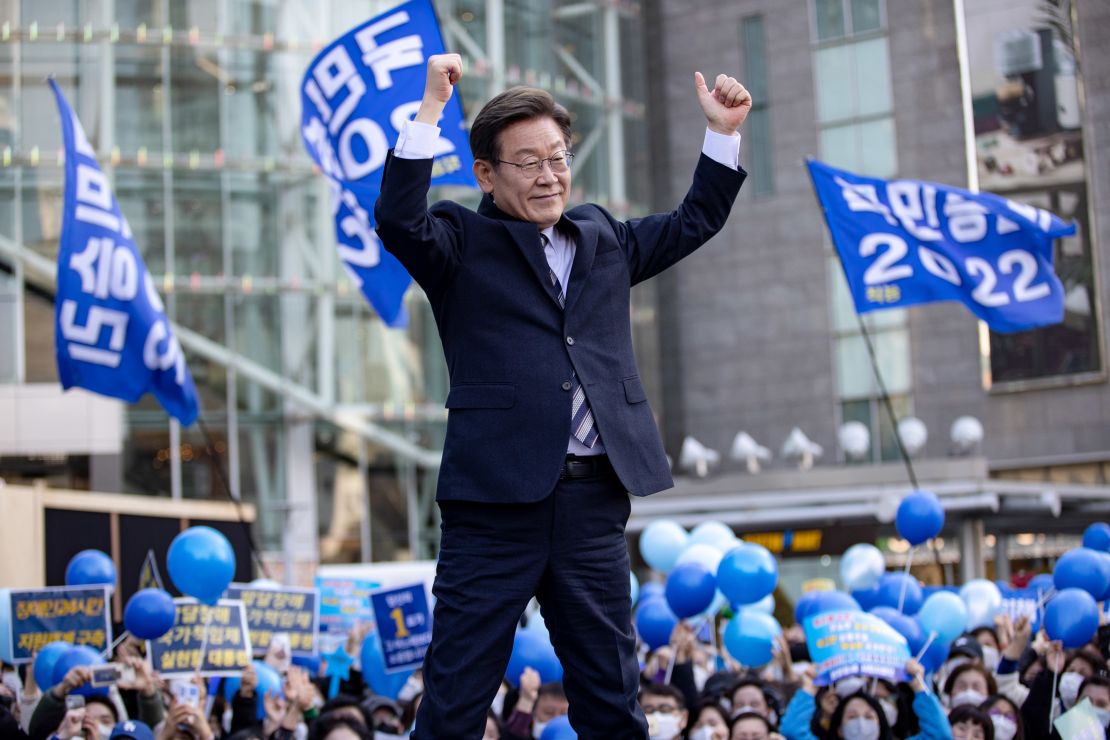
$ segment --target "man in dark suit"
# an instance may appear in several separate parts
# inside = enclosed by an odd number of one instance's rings
[[[750,94],[734,79],[720,74],[712,91],[695,72],[696,94],[709,126],[690,190],[676,211],[622,222],[594,204],[565,210],[571,187],[570,119],[567,111],[542,90],[516,87],[493,98],[476,117],[470,135],[476,177],[485,195],[476,213],[451,201],[425,205],[441,113],[463,71],[460,57],[451,54],[430,57],[424,98],[414,121],[407,122],[386,163],[375,213],[379,237],[426,292],[437,322],[450,373],[449,415],[437,496],[442,516],[441,549],[435,584],[434,634],[424,665],[425,691],[414,734],[422,740],[482,737],[486,713],[502,679],[520,614],[535,594],[562,665],[571,723],[582,738],[647,738],[649,725],[637,703],[638,673],[629,597],[629,560],[624,529],[630,509],[629,494],[644,496],[674,485],[635,361],[630,333],[629,287],[662,271],[705,243],[723,226],[745,175],[738,162],[739,128],[751,107]]]

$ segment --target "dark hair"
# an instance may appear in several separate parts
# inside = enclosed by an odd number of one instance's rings
[[[672,685],[659,683],[649,683],[640,689],[639,696],[641,704],[644,696],[648,695],[660,697],[669,697],[674,699],[680,709],[686,709],[686,704],[684,696],[682,692]]]
[[[1078,649],[1069,656],[1065,664],[1065,670],[1076,660],[1081,660],[1087,663],[1090,667],[1094,675],[1105,675],[1107,672],[1107,666],[1106,661],[1102,659],[1100,655],[1091,649],[1084,647]]]
[[[320,716],[323,716],[335,710],[351,707],[358,710],[359,714],[363,719],[364,724],[369,727],[370,723],[362,706],[357,698],[348,694],[338,694],[326,702],[320,709]]]
[[[549,696],[561,699],[566,699],[565,692],[561,681],[553,681],[542,684],[537,691],[537,703],[540,697]]]
[[[734,697],[737,691],[744,687],[751,686],[759,690],[763,697],[769,711],[774,713],[775,719],[771,724],[774,728],[783,715],[781,703],[773,689],[765,682],[760,679],[754,674],[748,674],[733,683],[728,692],[729,699],[734,702]]]
[[[571,122],[569,112],[545,90],[517,85],[499,94],[486,103],[476,117],[470,131],[469,137],[471,150],[474,158],[484,160],[496,167],[501,154],[499,136],[504,129],[517,122],[540,118],[550,118],[557,124],[568,147],[571,139]]]
[[[91,703],[96,703],[108,708],[114,719],[114,724],[120,721],[119,713],[115,704],[106,696],[94,694],[86,696],[86,706]]]
[[[848,705],[852,700],[859,699],[867,703],[877,715],[879,726],[879,740],[891,740],[893,735],[885,713],[879,701],[863,691],[858,691],[846,697],[842,697],[839,704],[830,721],[828,732],[830,737],[838,736],[840,728],[844,721],[844,715]]]
[[[1108,678],[1103,674],[1098,674],[1086,678],[1081,684],[1077,693],[1077,697],[1082,695],[1083,691],[1089,686],[1096,686],[1110,689],[1110,678]]]
[[[967,705],[961,705],[950,712],[948,717],[949,723],[952,727],[961,722],[969,721],[982,727],[984,732],[985,740],[994,740],[994,725],[988,714],[975,706]]]
[[[990,634],[993,638],[996,647],[1000,649],[1001,645],[997,632],[992,626],[982,625],[970,631],[969,634],[978,639],[979,635],[984,632]]]
[[[974,671],[984,676],[987,687],[987,695],[993,695],[998,693],[997,682],[990,670],[980,663],[974,661],[972,662],[963,664],[954,669],[945,682],[943,689],[945,694],[951,697],[953,688],[956,680],[962,673]]]
[[[1016,723],[1016,732],[1013,740],[1024,740],[1025,736],[1024,731],[1024,724],[1021,712],[1021,706],[1007,696],[999,694],[996,694],[989,697],[978,708],[990,717],[990,710],[999,704],[1004,702],[1008,704],[1015,710]],[[991,721],[993,726],[993,718]]]
[[[327,714],[322,714],[311,724],[309,736],[310,740],[325,740],[332,731],[341,727],[345,727],[354,733],[362,740],[372,740],[373,734],[365,725],[358,722],[345,715]]]
[[[701,716],[707,711],[715,711],[724,721],[727,727],[730,723],[730,719],[728,714],[720,703],[714,699],[710,698],[706,698],[699,701],[691,710],[687,724],[688,729],[698,722]]]
[[[732,719],[729,725],[730,729],[742,721],[753,719],[760,721],[765,727],[768,733],[773,733],[777,730],[766,717],[755,712],[745,712],[733,718]]]

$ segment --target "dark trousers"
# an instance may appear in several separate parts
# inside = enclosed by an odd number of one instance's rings
[[[637,701],[638,669],[630,612],[629,559],[624,530],[630,511],[628,494],[612,472],[597,477],[561,480],[550,497],[533,504],[496,504],[469,502],[442,502],[442,543],[433,591],[436,597],[433,636],[423,667],[425,691],[416,720],[414,738],[421,740],[481,740],[486,716],[504,674],[521,614],[533,594],[537,597],[557,655],[564,668],[563,684],[569,703],[569,718],[580,739],[647,739],[646,721]]]

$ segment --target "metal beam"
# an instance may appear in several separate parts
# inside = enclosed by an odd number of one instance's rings
[[[400,457],[424,468],[438,468],[442,453],[415,445],[402,436],[365,420],[354,414],[342,412],[310,390],[239,354],[189,329],[174,323],[173,330],[179,341],[188,351],[229,369],[234,369],[241,376],[293,403],[297,404],[316,417],[383,447]],[[56,276],[56,263],[33,251],[0,235],[0,253],[7,255],[24,266],[27,281],[37,277],[37,286],[52,293]]]

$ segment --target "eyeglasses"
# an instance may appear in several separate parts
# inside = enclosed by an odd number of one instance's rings
[[[508,164],[517,167],[522,174],[529,177],[536,177],[540,172],[544,163],[548,163],[552,172],[558,174],[568,171],[574,156],[572,152],[565,150],[557,152],[548,158],[530,158],[520,163],[497,159],[498,163]]]

